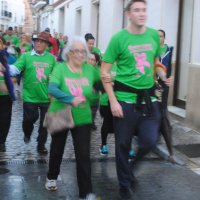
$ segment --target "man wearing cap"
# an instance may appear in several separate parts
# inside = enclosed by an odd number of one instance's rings
[[[19,47],[20,43],[20,38],[19,38],[15,35],[13,33],[13,28],[11,27],[9,27],[7,31],[7,33],[4,37],[4,39],[5,39],[8,46],[12,45],[13,46]]]
[[[56,38],[52,37],[50,33],[50,29],[48,27],[47,29],[46,27],[45,32],[48,33],[49,37],[49,41],[50,41],[52,46],[49,52],[55,56],[58,57],[59,47],[58,43]]]
[[[45,145],[47,138],[47,131],[43,126],[43,122],[45,114],[48,108],[49,102],[50,102],[47,90],[48,85],[49,77],[56,63],[54,56],[44,50],[50,45],[49,39],[49,35],[45,32],[40,32],[37,36],[33,38],[34,45],[34,49],[31,51],[21,55],[21,57],[11,67],[11,74],[16,75],[23,71],[22,79],[23,77],[23,92],[22,90],[23,98],[23,119],[22,126],[24,133],[24,142],[27,143],[30,141],[31,136],[34,126],[34,124],[40,116],[39,127],[38,131],[39,133],[37,139],[38,145],[37,147],[38,153],[44,154],[48,153],[46,147],[45,149]]]

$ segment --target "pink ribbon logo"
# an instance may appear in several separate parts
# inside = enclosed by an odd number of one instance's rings
[[[140,54],[135,54],[134,57],[135,55],[136,64],[136,68],[143,74],[145,74],[144,69],[145,66],[149,68],[150,68],[150,64],[147,60],[146,62],[146,54],[144,53]]]
[[[44,68],[37,68],[36,71],[38,80],[41,82],[43,77],[45,79],[46,79],[46,75],[44,73]]]

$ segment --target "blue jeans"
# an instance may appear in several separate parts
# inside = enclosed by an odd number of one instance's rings
[[[161,116],[159,107],[157,102],[152,102],[152,111],[151,115],[144,116],[142,112],[138,112],[135,108],[135,104],[131,104],[123,102],[120,102],[123,110],[124,116],[123,118],[114,117],[113,122],[114,123],[115,141],[116,165],[119,184],[120,188],[126,187],[130,187],[132,179],[132,167],[130,167],[130,163],[128,161],[128,155],[131,145],[133,135],[138,135],[138,144],[139,146],[138,155],[136,155],[136,160],[140,159],[156,146],[159,134],[160,122]]]

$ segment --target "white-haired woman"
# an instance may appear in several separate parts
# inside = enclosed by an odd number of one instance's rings
[[[90,140],[92,117],[90,106],[90,98],[93,92],[93,85],[100,80],[100,79],[93,67],[86,62],[88,51],[84,38],[78,37],[74,37],[63,50],[63,58],[65,62],[58,64],[53,71],[49,85],[49,93],[53,98],[48,111],[62,110],[65,104],[72,104],[72,114],[75,125],[75,127],[71,129],[76,160],[77,178],[79,190],[79,198],[82,199],[88,199],[87,198],[96,199],[95,195],[92,194],[91,171],[90,152]],[[47,180],[45,186],[47,190],[57,190],[56,181],[59,174],[66,140],[69,130],[65,130],[54,134],[53,133],[50,150],[49,169],[47,176]]]

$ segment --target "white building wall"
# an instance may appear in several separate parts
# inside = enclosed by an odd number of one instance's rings
[[[171,46],[174,46],[174,51],[173,55],[175,60],[176,50],[176,46],[178,27],[178,16],[179,4],[179,0],[149,0],[148,3],[148,10],[147,8],[148,16],[147,25],[156,29],[163,29],[166,33],[166,43]]]
[[[199,21],[200,15],[200,2],[199,0],[195,0],[194,3],[194,9],[193,24],[193,28],[194,32],[193,30],[192,45],[192,49],[191,47],[192,53],[191,53],[192,55],[191,62],[199,66],[200,66],[200,55],[199,57],[200,53],[199,54],[200,50],[200,39],[199,35],[200,31],[200,19]]]
[[[7,0],[9,4],[9,9],[12,13],[12,15],[11,24],[8,26],[14,26],[12,27],[16,26],[19,27],[17,26],[22,26],[24,25],[25,15],[25,8],[24,1],[22,0]]]
[[[9,12],[12,12],[12,18],[6,17],[0,17],[0,24],[4,26],[6,28],[10,26],[17,27],[22,27],[24,25],[25,13],[25,6],[23,0],[17,0],[19,1],[13,0],[4,0],[3,6],[7,5],[7,6],[0,9],[5,10]],[[2,2],[1,0],[0,3]]]
[[[79,23],[81,27],[80,33],[83,37],[87,32],[92,32],[96,38],[96,34],[94,30],[94,18],[92,15],[92,2],[99,2],[100,6],[99,7],[100,16],[99,14],[99,23],[98,46],[103,52],[106,49],[108,42],[113,34],[118,31],[122,28],[123,20],[123,0],[101,0],[97,1],[89,0],[67,0],[56,7],[51,15],[53,16],[52,20],[54,20],[53,27],[57,33],[60,29],[59,18],[59,8],[64,7],[65,11],[65,17],[63,26],[64,34],[68,35],[69,38],[76,34],[77,30],[76,26],[77,24],[76,18],[77,16],[77,9],[81,10],[81,20]],[[177,36],[178,12],[178,6],[179,0],[148,0],[148,18],[147,25],[156,29],[163,28],[166,32],[166,41],[169,45],[176,46]],[[56,1],[54,0],[54,4]],[[50,26],[50,24],[46,26]]]

